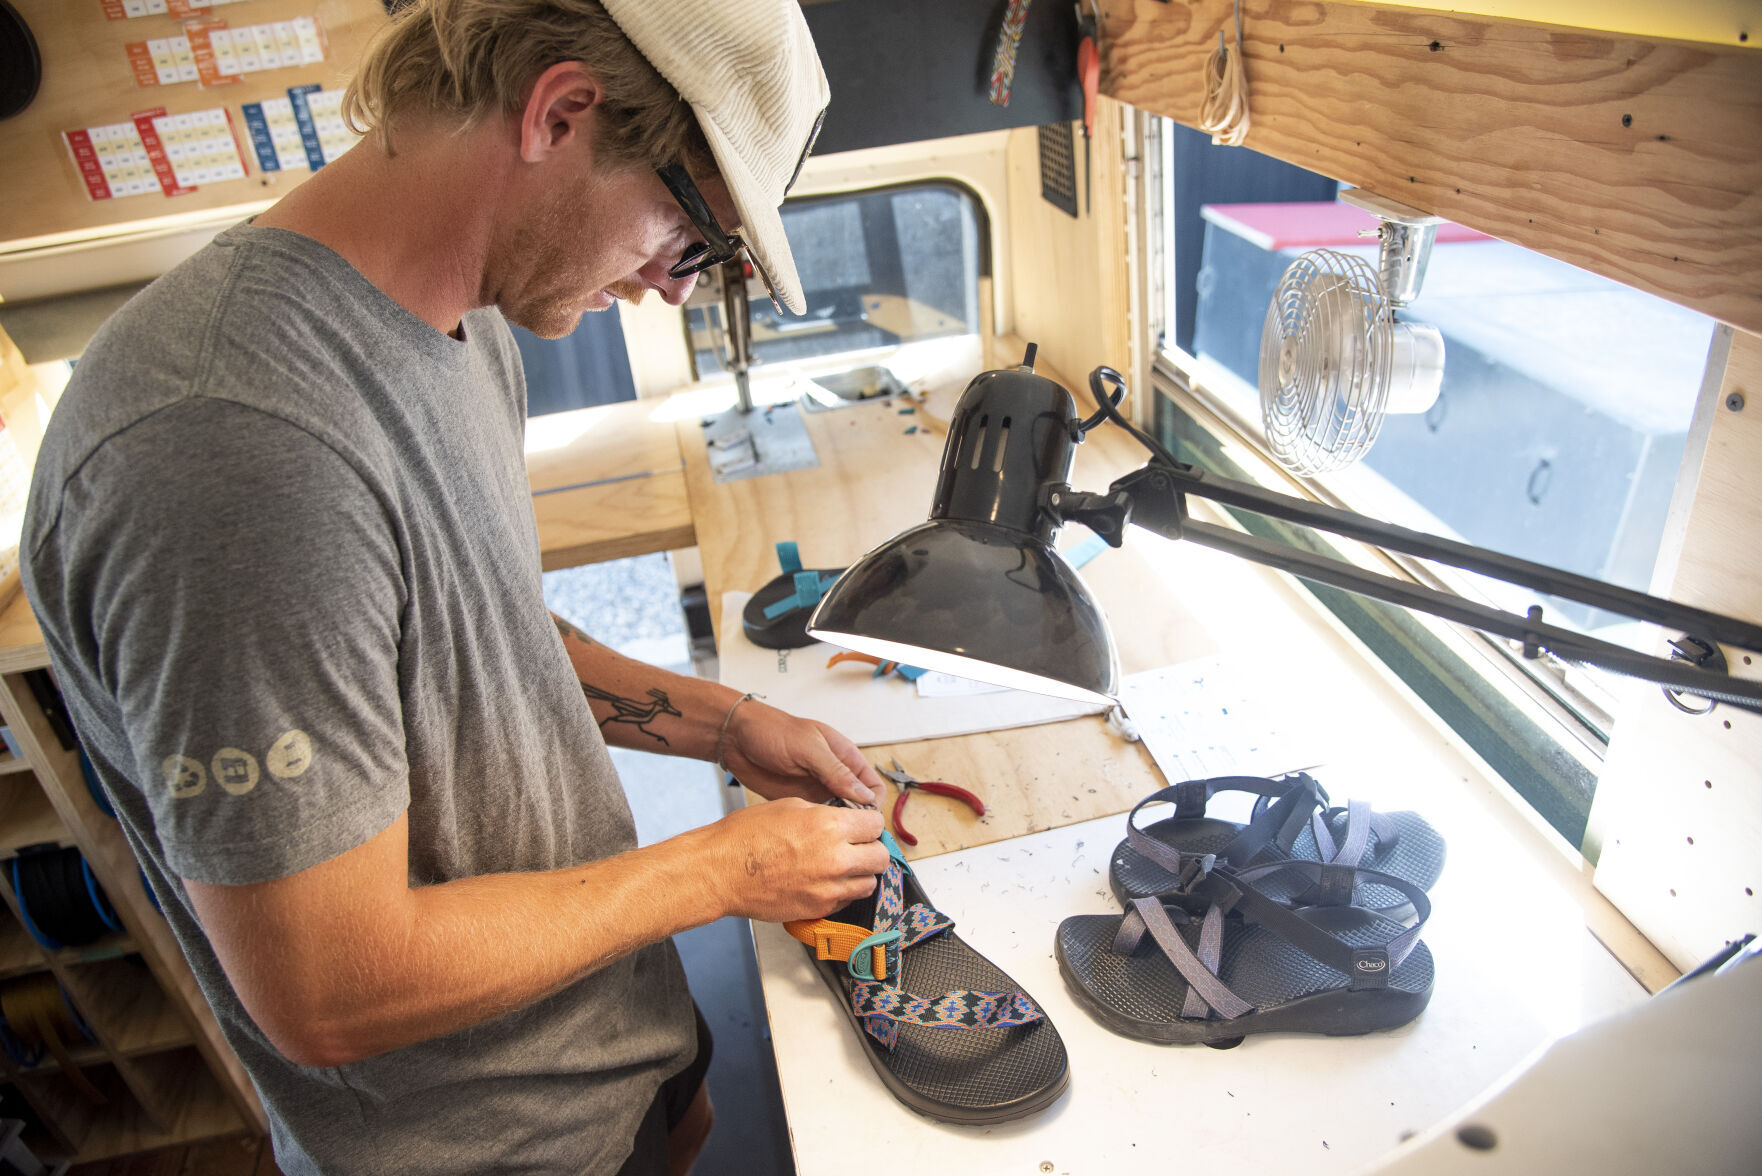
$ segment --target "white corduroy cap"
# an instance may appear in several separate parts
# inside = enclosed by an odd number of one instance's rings
[[[796,314],[804,313],[807,305],[778,209],[800,172],[830,99],[829,86],[798,0],[601,0],[604,7],[635,46],[691,106],[708,141],[741,219],[740,235],[775,293]]]

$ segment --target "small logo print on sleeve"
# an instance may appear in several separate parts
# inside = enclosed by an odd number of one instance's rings
[[[270,774],[281,779],[292,779],[301,775],[310,767],[312,759],[312,749],[310,737],[303,730],[293,729],[281,735],[271,746],[265,760],[265,765]]]
[[[238,748],[221,748],[214,756],[211,765],[214,778],[224,790],[233,795],[244,795],[255,787],[259,779],[259,769],[257,759],[249,753]]]
[[[162,776],[173,798],[186,798],[198,795],[204,791],[207,781],[207,771],[201,762],[187,755],[171,755],[162,760]]]

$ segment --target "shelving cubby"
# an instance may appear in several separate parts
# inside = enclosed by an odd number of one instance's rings
[[[103,1098],[98,1102],[49,1055],[26,1067],[0,1050],[0,1114],[32,1120],[26,1138],[38,1154],[84,1163],[248,1132],[264,1134],[267,1121],[248,1079],[223,1038],[165,921],[152,904],[132,852],[116,822],[99,808],[82,776],[77,751],[64,745],[24,675],[48,661],[40,645],[9,644],[6,638],[36,630],[21,599],[0,614],[0,719],[10,728],[21,755],[0,752],[0,867],[26,847],[48,843],[79,848],[112,904],[123,930],[82,946],[48,950],[25,929],[9,867],[0,872],[0,986],[37,973],[52,973],[82,1017],[95,1040],[67,1043],[70,1061]]]

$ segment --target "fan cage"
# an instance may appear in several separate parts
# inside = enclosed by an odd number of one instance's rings
[[[1283,467],[1305,477],[1339,469],[1359,459],[1375,443],[1385,415],[1391,380],[1393,342],[1390,306],[1376,271],[1361,258],[1329,250],[1314,250],[1300,255],[1284,272],[1269,308],[1262,335],[1259,372],[1263,417],[1269,448]]]

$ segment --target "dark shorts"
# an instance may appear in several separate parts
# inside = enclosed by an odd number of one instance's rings
[[[668,1137],[685,1115],[703,1083],[713,1052],[713,1040],[709,1029],[694,1000],[693,1006],[697,1039],[697,1055],[684,1069],[662,1084],[637,1131],[631,1154],[619,1171],[619,1176],[668,1176]]]

